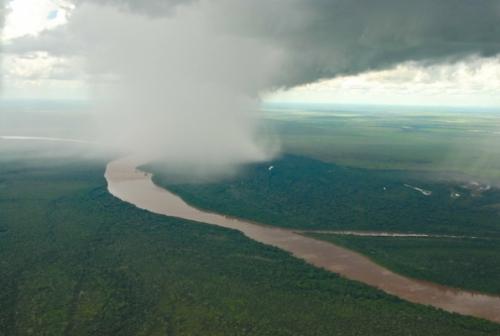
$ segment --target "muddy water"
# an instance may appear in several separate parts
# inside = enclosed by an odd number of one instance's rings
[[[262,243],[274,246],[289,252],[311,264],[342,275],[346,278],[359,281],[411,302],[434,306],[452,312],[483,318],[500,323],[500,297],[491,296],[453,289],[423,281],[415,280],[398,275],[374,263],[362,255],[332,244],[300,235],[291,230],[260,225],[220,215],[199,210],[190,206],[180,198],[164,189],[157,186],[151,181],[151,176],[137,170],[136,167],[147,161],[137,158],[124,158],[109,163],[105,175],[110,193],[124,201],[158,214],[172,216],[238,230],[250,238]]]

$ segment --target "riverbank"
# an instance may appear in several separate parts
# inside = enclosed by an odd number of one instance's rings
[[[486,295],[478,293],[463,291],[408,278],[398,275],[376,264],[362,255],[329,243],[300,235],[289,229],[267,227],[217,214],[205,212],[190,206],[179,197],[157,186],[153,183],[150,175],[137,170],[138,166],[147,163],[139,158],[128,157],[123,159],[115,160],[108,164],[105,175],[110,193],[122,200],[154,213],[215,225],[240,231],[250,238],[262,243],[280,248],[313,265],[340,274],[349,279],[359,281],[411,302],[434,306],[448,311],[487,319],[491,321],[500,322],[500,297]]]
[[[104,176],[107,159],[91,160],[86,157],[47,157],[46,151],[57,149],[52,143],[36,144],[34,154],[11,155],[13,147],[2,144],[0,151],[0,256],[2,263],[0,306],[0,330],[7,335],[121,335],[125,336],[150,335],[315,335],[426,336],[430,335],[455,336],[496,336],[500,334],[500,325],[403,301],[375,289],[312,266],[279,249],[264,245],[247,238],[240,232],[143,211],[109,194]]]

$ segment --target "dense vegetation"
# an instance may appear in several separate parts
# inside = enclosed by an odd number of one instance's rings
[[[450,286],[491,293],[500,294],[500,239],[466,239],[387,237],[374,237],[342,236],[330,234],[310,234],[311,236],[338,244],[365,254],[375,261],[399,273],[415,278],[422,279]]]
[[[281,251],[250,241],[237,232],[156,215],[137,209],[114,198],[107,193],[103,176],[103,164],[100,160],[9,159],[0,155],[0,335],[335,335],[499,335],[500,326],[479,320],[446,313],[431,308],[407,303],[360,284],[342,279],[334,274],[311,267]]]
[[[301,229],[334,229],[392,231],[494,236],[500,236],[500,217],[499,213],[500,191],[494,188],[488,189],[483,185],[467,185],[462,182],[433,181],[414,174],[398,171],[379,171],[349,168],[298,156],[287,155],[268,163],[247,165],[237,176],[218,182],[189,181],[181,182],[167,164],[158,164],[147,168],[155,173],[155,182],[168,188],[196,206],[268,224]],[[433,192],[429,195],[425,195],[413,187]]]
[[[302,229],[359,230],[432,233],[479,236],[483,239],[383,238],[351,237],[332,235],[317,235],[317,237],[335,242],[363,253],[392,270],[412,277],[424,279],[451,286],[500,294],[500,218],[499,214],[500,192],[493,188],[488,190],[483,186],[453,182],[433,181],[418,175],[400,171],[377,171],[342,167],[302,157],[288,155],[276,161],[246,166],[238,176],[217,182],[179,182],[165,165],[148,167],[157,173],[154,178],[158,184],[166,186],[194,205],[233,216],[246,218],[263,223]],[[429,196],[409,187],[409,185],[432,191]]]

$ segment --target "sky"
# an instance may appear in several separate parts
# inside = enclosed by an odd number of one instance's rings
[[[3,90],[2,99],[52,99],[56,100],[65,99],[89,99],[87,88],[81,65],[73,59],[55,56],[43,51],[37,51],[28,53],[4,53],[2,67]],[[66,24],[74,5],[63,0],[5,0],[6,14],[5,23],[2,34],[3,47],[7,46],[17,39],[29,36],[37,37],[43,31],[51,30],[59,26]]]
[[[262,102],[481,107],[500,107],[500,0],[490,0],[218,0],[5,0],[6,16],[2,34],[1,96],[5,100],[89,100],[94,125],[88,138],[123,150],[167,158],[171,161],[196,166],[238,165],[242,163],[266,160],[280,152],[280,144],[273,134],[263,134]]]
[[[264,87],[258,93],[265,101],[280,102],[359,104],[472,106],[491,107],[500,107],[500,58],[496,56],[482,57],[472,53],[461,59],[435,64],[427,64],[410,60],[390,65],[384,69],[369,69],[357,73],[336,75],[333,79],[321,78],[295,87],[291,85],[284,88],[276,87]],[[89,91],[89,81],[96,80],[89,78],[82,55],[68,55],[53,53],[42,49],[28,52],[7,51],[3,59],[3,99],[91,99],[93,95]],[[3,30],[3,44],[7,46],[25,38],[35,39],[46,31],[54,30],[69,23],[75,6],[74,2],[63,0],[14,0],[6,2],[7,10],[5,26]]]
[[[370,71],[360,74],[332,79],[322,80],[287,90],[277,90],[265,96],[266,100],[271,102],[306,103],[380,105],[427,106],[473,107],[492,108],[500,107],[500,60],[496,58],[489,58],[485,59],[473,57],[456,63],[426,66],[422,66],[414,62],[403,63],[389,69],[377,71]]]

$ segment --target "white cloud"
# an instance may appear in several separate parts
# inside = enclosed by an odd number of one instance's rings
[[[5,88],[11,86],[13,82],[24,81],[40,87],[46,81],[70,77],[83,79],[82,73],[89,70],[95,78],[107,78],[109,69],[115,65],[114,61],[105,69],[84,68],[81,61],[75,61],[78,54],[82,57],[90,52],[101,53],[99,57],[105,59],[112,46],[121,42],[125,47],[120,58],[135,60],[143,56],[139,47],[147,36],[133,27],[135,20],[158,22],[160,15],[153,18],[133,15],[139,13],[155,13],[163,6],[184,3],[180,0],[165,1],[161,0],[136,1],[126,0],[109,0],[95,1],[106,13],[110,8],[101,4],[118,3],[120,8],[131,7],[130,17],[135,17],[122,31],[116,31],[111,43],[93,50],[109,23],[99,10],[83,19],[77,12],[85,12],[85,1],[79,0],[80,8],[73,13],[74,6],[70,0],[12,0],[7,4],[10,11],[6,22],[4,51],[7,55],[4,68]],[[274,87],[282,82],[290,83],[301,82],[303,78],[314,80],[318,74],[310,78],[304,74],[297,75],[301,80],[288,80],[280,78],[296,71],[319,72],[321,76],[328,76],[337,72],[326,70],[340,66],[339,73],[349,69],[373,68],[373,66],[352,66],[342,57],[337,61],[338,49],[353,57],[371,53],[349,48],[350,44],[355,44],[359,36],[347,34],[345,38],[328,40],[332,34],[324,34],[322,39],[317,38],[315,23],[321,22],[344,22],[340,20],[318,20],[323,14],[336,19],[337,12],[324,10],[311,12],[301,10],[281,2],[264,6],[259,3],[224,1],[218,2],[202,1],[196,5],[179,9],[167,15],[177,16],[188,9],[195,11],[203,4],[211,9],[206,18],[205,26],[228,33],[236,39],[243,36],[255,39],[256,43],[267,43],[283,54],[285,60],[278,67],[263,56],[247,62],[257,65],[256,70],[240,75],[239,62],[225,62],[225,66],[243,82],[254,83],[247,91],[252,93]],[[445,105],[449,104],[482,105],[500,105],[498,96],[500,69],[498,59],[476,57],[452,64],[424,64],[413,62],[402,63],[389,70],[374,71],[322,81],[269,95],[268,99],[275,100],[345,103]],[[380,44],[378,40],[364,41],[371,35],[366,33],[371,26],[366,26],[360,40],[372,47]],[[213,66],[201,67],[204,71],[213,70],[217,77],[223,70]],[[317,49],[316,42],[320,44],[320,57],[308,54]],[[136,45],[128,43],[127,33],[138,40]],[[275,22],[276,13],[288,19]],[[154,32],[153,37],[163,36],[163,32]],[[192,66],[182,70],[187,74],[191,72]],[[363,20],[366,11],[362,9],[359,13]],[[349,25],[342,32],[353,32]],[[256,83],[254,79],[259,76],[265,79]],[[324,32],[337,31],[328,26]],[[226,11],[236,14],[226,18]],[[310,48],[301,43],[314,43]],[[30,95],[32,90],[26,89],[26,96]],[[270,34],[269,40],[260,35]],[[296,42],[292,36],[302,37]],[[292,57],[286,61],[291,49]],[[482,42],[476,36],[473,41]],[[182,62],[186,56],[179,55]],[[169,52],[169,59],[174,56]],[[50,53],[51,57],[42,51]]]
[[[65,0],[11,0],[6,6],[8,14],[5,21],[5,25],[3,31],[3,40],[7,42],[15,38],[27,35],[36,35],[45,30],[51,29],[67,22],[69,16],[73,5]]]
[[[266,98],[270,101],[291,102],[311,102],[351,104],[438,105],[500,106],[500,57],[485,58],[471,57],[462,61],[449,64],[436,64],[428,65],[416,62],[407,62],[386,70],[374,71],[322,81],[268,94]]]
[[[83,79],[84,75],[82,71],[81,60],[78,58],[58,57],[50,55],[45,52],[35,52],[22,55],[7,55],[4,59],[4,63],[5,71],[4,75],[6,80],[14,79],[18,80],[41,81],[46,79],[63,80],[74,80]]]
[[[43,50],[45,46],[41,46],[40,51],[21,51],[9,51],[9,48],[17,45],[18,49],[23,46],[22,41],[26,39],[32,42],[36,41],[41,34],[66,24],[74,7],[68,0],[12,0],[6,4],[7,15],[2,33],[2,39],[6,53],[3,55],[1,75],[4,83],[2,95],[8,98],[61,98],[86,96],[86,91],[83,79],[83,69],[80,57],[63,57],[55,56]]]
[[[82,69],[82,60],[78,58],[59,57],[53,56],[45,52],[34,52],[21,55],[6,55],[3,60],[4,65],[3,79],[9,85],[5,85],[3,94],[6,97],[17,99],[29,98],[42,99],[85,99],[87,96],[87,89],[85,83],[85,75]]]

